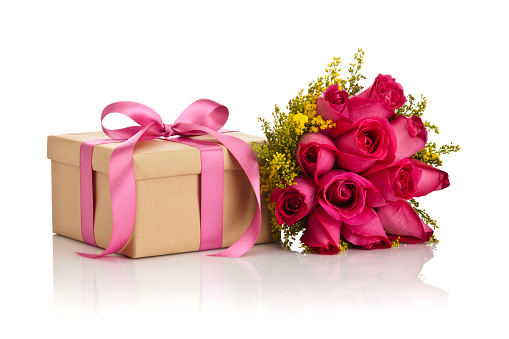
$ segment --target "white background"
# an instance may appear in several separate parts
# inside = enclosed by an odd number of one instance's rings
[[[432,260],[422,270],[425,282],[450,294],[446,308],[409,312],[361,311],[354,315],[329,313],[300,316],[246,316],[232,309],[235,321],[224,318],[214,324],[209,319],[189,317],[182,322],[132,315],[133,320],[124,322],[123,334],[145,336],[147,331],[178,335],[175,328],[187,326],[190,333],[237,335],[273,331],[303,335],[327,335],[333,337],[345,334],[393,336],[401,335],[446,337],[458,332],[493,335],[504,328],[507,314],[507,240],[509,236],[507,216],[507,143],[509,58],[506,39],[509,27],[501,1],[294,1],[290,2],[268,1],[44,1],[2,1],[0,7],[0,68],[1,160],[0,304],[4,314],[0,319],[0,333],[7,332],[77,336],[84,333],[114,333],[106,318],[63,317],[54,310],[51,216],[50,162],[46,158],[46,135],[100,130],[100,113],[107,104],[122,100],[139,101],[157,110],[168,124],[194,100],[207,97],[228,106],[231,116],[225,128],[261,135],[257,116],[270,119],[275,103],[284,108],[288,100],[322,73],[334,56],[341,56],[345,71],[358,47],[365,49],[365,87],[378,73],[394,75],[408,93],[429,98],[425,118],[440,127],[441,135],[431,137],[440,144],[452,141],[462,147],[461,153],[445,156],[443,169],[450,173],[451,188],[422,199],[423,206],[441,224],[436,236],[441,240]],[[203,324],[212,325],[213,332],[203,328]]]

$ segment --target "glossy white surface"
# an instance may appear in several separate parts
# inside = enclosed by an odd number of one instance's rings
[[[499,338],[506,334],[508,294],[508,211],[507,149],[509,57],[506,34],[509,28],[503,1],[312,1],[124,1],[76,1],[0,1],[0,98],[1,102],[0,203],[0,337],[100,338],[194,337],[285,337],[423,337],[446,338],[466,337]],[[407,92],[418,98],[422,92],[429,101],[424,118],[440,127],[441,134],[429,136],[439,144],[453,142],[463,147],[460,153],[444,157],[443,169],[450,174],[451,187],[419,200],[439,225],[436,251],[420,245],[373,252],[352,251],[337,257],[306,256],[279,250],[277,244],[258,246],[241,259],[208,258],[203,252],[136,260],[114,257],[94,261],[80,258],[73,251],[84,250],[84,244],[51,235],[50,163],[46,158],[46,135],[100,130],[100,113],[105,106],[119,100],[139,101],[153,108],[170,124],[188,104],[199,98],[210,98],[228,106],[231,116],[225,128],[262,135],[257,116],[269,119],[276,103],[283,109],[288,101],[320,75],[334,56],[341,56],[345,71],[357,47],[366,50],[363,72],[366,87],[378,73],[394,75]]]
[[[448,305],[448,293],[440,288],[427,284],[422,274],[423,266],[433,258],[433,249],[425,245],[409,245],[387,250],[367,251],[352,249],[340,255],[330,256],[304,254],[282,250],[278,243],[258,245],[246,256],[236,259],[210,257],[206,255],[218,251],[208,251],[133,260],[122,256],[93,260],[76,256],[75,251],[94,251],[93,247],[56,235],[53,240],[54,311],[60,315],[104,317],[117,313],[164,314],[184,313],[195,314],[224,313],[267,314],[310,314],[371,309],[387,310],[396,309],[405,311],[423,308],[442,308]]]

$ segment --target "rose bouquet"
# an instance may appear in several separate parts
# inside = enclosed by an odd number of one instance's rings
[[[436,167],[442,166],[441,155],[458,151],[460,147],[452,144],[440,146],[428,141],[428,132],[438,133],[438,127],[420,118],[426,107],[426,98],[422,96],[418,103],[412,95],[405,96],[403,88],[391,75],[378,75],[372,84],[364,90],[359,81],[366,78],[360,73],[364,52],[359,49],[349,69],[350,76],[345,80],[340,78],[340,59],[336,57],[326,70],[326,75],[310,83],[307,95],[303,90],[288,104],[288,114],[275,107],[273,127],[265,119],[260,119],[267,141],[264,145],[254,145],[258,155],[266,161],[260,168],[262,192],[268,192],[267,199],[272,215],[272,231],[275,239],[282,239],[285,249],[290,248],[300,234],[301,247],[307,252],[334,254],[354,245],[366,249],[388,248],[401,242],[418,243],[437,240],[433,234],[437,225],[414,199],[449,186],[448,174]]]

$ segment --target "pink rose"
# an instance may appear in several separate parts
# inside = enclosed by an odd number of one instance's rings
[[[394,162],[397,144],[397,140],[393,128],[386,119],[372,116],[359,119],[354,124],[343,123],[339,123],[331,130],[331,137],[333,137],[338,150],[336,158],[336,162],[339,168],[358,173],[365,171],[377,162],[390,163]]]
[[[420,180],[422,171],[416,166],[413,163],[408,157],[388,166],[386,165],[375,165],[361,175],[372,182],[383,196],[386,202],[390,203],[400,199],[408,200],[414,197],[418,184]]]
[[[415,159],[410,158],[406,158],[389,165],[379,164],[375,165],[365,172],[362,173],[363,177],[371,181],[383,196],[387,203],[390,203],[400,199],[407,200],[416,197],[424,196],[434,191],[444,189],[450,185],[447,173],[427,164]]]
[[[412,137],[420,137],[422,140],[427,141],[428,132],[427,131],[424,124],[419,116],[413,115],[409,118],[408,125],[407,124],[408,130],[409,132]]]
[[[428,133],[420,117],[414,115],[410,118],[403,116],[398,116],[394,119],[390,121],[390,123],[394,130],[397,140],[397,148],[395,156],[395,161],[408,157],[410,157],[425,147],[428,137]]]
[[[382,196],[370,181],[354,173],[340,170],[332,170],[321,177],[319,181],[318,192],[318,205],[322,207],[327,214],[336,220],[355,225],[362,224],[374,218],[371,207],[383,206],[385,202]]]
[[[322,116],[323,120],[331,120],[335,122],[339,120],[348,120],[348,104],[349,97],[348,93],[344,90],[339,90],[338,84],[334,84],[329,86],[326,91],[319,96],[316,103],[317,107],[317,113]]]
[[[358,225],[352,225],[345,222],[342,227],[341,234],[345,240],[356,246],[359,246],[366,250],[377,249],[390,248],[393,244],[386,234],[380,219],[376,213],[372,208],[368,208],[369,212],[373,217],[368,221]]]
[[[308,178],[305,176],[299,176],[294,179],[295,184],[282,189],[278,187],[273,190],[270,198],[271,202],[275,202],[275,213],[279,224],[283,224],[292,225],[310,213],[312,209],[316,206],[316,195],[317,189],[312,179]]]
[[[433,231],[429,226],[425,224],[409,203],[403,200],[398,200],[388,205],[379,208],[377,212],[383,226],[383,227],[389,238],[394,240],[400,237],[399,241],[413,244],[428,241],[433,233]]]
[[[348,106],[349,117],[352,122],[367,116],[377,116],[386,119],[391,119],[395,114],[395,109],[400,108],[406,101],[402,86],[393,79],[390,75],[383,75],[379,74],[372,85],[349,99]]]
[[[296,160],[299,165],[307,176],[314,178],[316,185],[320,176],[332,169],[335,163],[335,153],[337,152],[337,148],[332,140],[326,136],[320,133],[307,133],[302,136],[298,142],[296,153]]]
[[[335,254],[339,253],[339,243],[341,226],[342,222],[333,219],[318,205],[309,215],[307,227],[300,240],[305,244],[311,247],[321,254]]]
[[[392,76],[379,74],[372,85],[359,93],[356,97],[361,98],[367,98],[376,99],[384,105],[388,109],[393,111],[403,106],[406,102],[406,98],[404,94],[403,87],[398,83],[395,80]]]

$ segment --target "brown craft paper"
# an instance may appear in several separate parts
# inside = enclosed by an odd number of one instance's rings
[[[129,241],[119,253],[135,258],[193,251],[198,251],[200,244],[200,178],[201,166],[199,149],[172,141],[158,140],[138,142],[134,152],[134,162],[137,197],[136,217],[133,232]],[[48,158],[51,159],[52,177],[53,232],[82,242],[80,214],[80,189],[79,152],[81,143],[87,140],[104,139],[108,137],[102,132],[92,132],[52,136],[48,136]],[[235,159],[223,146],[225,173],[224,171],[223,247],[228,247],[238,240],[250,224],[256,208],[256,197],[246,176]],[[109,161],[113,150],[119,143],[95,145],[92,162],[94,190],[94,224],[95,238],[98,246],[105,248],[110,241],[112,229],[112,219],[108,177]],[[261,230],[257,243],[271,242],[270,215],[262,196],[262,223]],[[263,138],[236,132],[228,133],[249,143],[255,142],[262,143]],[[212,136],[197,136],[196,139],[217,142]]]

